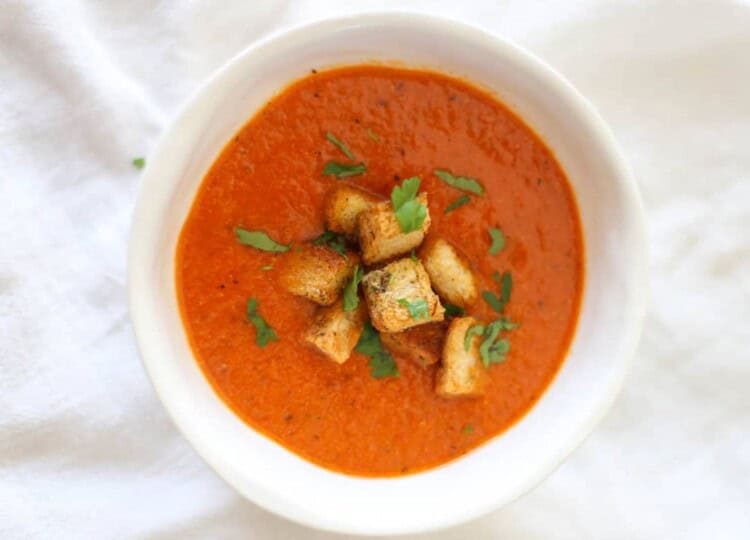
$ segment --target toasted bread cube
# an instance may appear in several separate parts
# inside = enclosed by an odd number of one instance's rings
[[[423,367],[435,364],[440,360],[446,332],[448,325],[445,321],[435,323],[425,324],[411,328],[402,332],[394,333],[381,333],[380,338],[384,347],[394,354],[408,359]]]
[[[351,239],[356,239],[357,233],[357,219],[360,213],[370,208],[377,203],[382,202],[381,198],[370,193],[349,185],[340,184],[330,191],[326,198],[324,206],[324,218],[328,230],[344,234]]]
[[[443,320],[444,310],[437,296],[431,289],[429,278],[422,264],[409,258],[404,258],[387,264],[383,269],[372,271],[365,275],[362,282],[372,324],[379,331],[392,333],[399,332],[418,325]],[[415,302],[426,304],[426,313],[416,318],[412,316],[408,307],[404,303],[412,304]]]
[[[472,317],[455,318],[449,326],[442,352],[442,365],[437,374],[436,381],[436,392],[441,396],[446,398],[479,396],[483,393],[489,378],[487,371],[480,358],[479,349],[482,338],[481,336],[472,336],[469,351],[465,350],[465,340],[466,334],[470,327],[480,323]]]
[[[282,286],[294,295],[302,296],[324,306],[333,304],[341,295],[342,288],[351,277],[355,266],[359,263],[359,258],[355,252],[347,251],[347,258],[324,245],[305,244],[286,253],[282,259],[280,267],[280,282]]]
[[[431,281],[433,287],[442,298],[450,303],[463,306],[473,303],[478,298],[478,287],[477,280],[466,257],[462,254],[452,245],[441,237],[434,241],[430,241],[421,251],[421,259]]]
[[[426,217],[421,228],[407,233],[403,232],[394,212],[391,201],[381,202],[360,213],[358,219],[358,236],[364,262],[369,265],[404,254],[417,247],[421,244],[430,226],[431,221],[426,193],[417,194],[417,200],[428,208]]]
[[[343,301],[339,300],[334,305],[318,308],[313,323],[304,335],[304,340],[330,359],[339,364],[343,363],[349,358],[361,335],[367,316],[366,305],[361,301],[355,310],[347,312],[343,310]]]

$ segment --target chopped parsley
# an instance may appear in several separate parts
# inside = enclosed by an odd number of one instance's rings
[[[443,306],[445,310],[445,315],[451,317],[462,316],[466,314],[465,309],[457,305],[449,303],[445,303]]]
[[[480,356],[485,367],[489,367],[493,363],[497,363],[504,362],[506,358],[506,354],[510,351],[510,343],[505,339],[498,339],[500,331],[506,328],[503,321],[495,321],[487,325],[484,334],[485,338],[479,348]]]
[[[473,178],[460,176],[455,176],[449,172],[444,170],[434,170],[434,174],[445,183],[457,189],[477,195],[483,195],[485,190],[482,184],[477,180]]]
[[[463,434],[472,434],[474,431],[474,426],[471,424],[467,424],[463,426],[462,430],[461,430]]]
[[[263,251],[274,252],[288,252],[292,245],[291,243],[287,245],[280,244],[271,239],[267,234],[261,231],[251,231],[235,226],[234,231],[237,238],[238,242],[244,245],[250,246]]]
[[[425,320],[429,320],[429,308],[427,302],[423,297],[411,302],[404,298],[398,299],[399,304],[407,308],[412,319],[417,320],[421,318]]]
[[[331,133],[327,131],[326,136],[327,140],[329,141],[339,148],[350,160],[355,161],[355,156],[345,144],[338,139]]]
[[[488,228],[488,233],[491,239],[491,245],[488,251],[490,255],[497,255],[505,246],[505,239],[504,234],[502,230],[498,228]]]
[[[471,341],[474,336],[481,336],[484,338],[479,347],[479,351],[482,362],[485,367],[490,367],[491,364],[504,362],[511,347],[509,341],[498,337],[501,331],[509,331],[519,326],[506,318],[501,318],[485,326],[480,324],[471,326],[467,331],[464,340],[465,351],[469,351],[471,347]]]
[[[485,326],[480,324],[476,324],[468,328],[464,340],[464,345],[465,351],[469,351],[471,347],[471,343],[472,337],[476,336],[480,336],[484,334],[485,330]]]
[[[355,351],[370,357],[369,368],[370,366],[372,378],[382,378],[390,376],[396,378],[399,376],[398,368],[391,354],[385,351],[382,346],[378,332],[374,329],[369,319],[365,324],[364,329],[356,346]]]
[[[326,164],[323,171],[323,175],[332,175],[338,178],[346,178],[362,174],[367,170],[365,163],[353,164],[343,164],[332,161]]]
[[[335,251],[345,259],[348,260],[348,257],[346,253],[345,237],[343,235],[327,230],[313,241],[313,245],[325,245]]]
[[[143,169],[145,165],[145,158],[141,157],[137,157],[132,160],[132,164],[135,168],[139,169]]]
[[[444,214],[447,214],[466,204],[468,204],[471,200],[469,196],[464,194],[458,198],[445,209]]]
[[[427,216],[427,210],[426,206],[417,200],[416,197],[420,184],[420,180],[417,176],[405,180],[401,186],[395,186],[391,195],[391,199],[396,216],[403,232],[408,233],[421,228]]]
[[[358,286],[362,279],[363,275],[363,271],[359,265],[356,265],[351,279],[344,288],[343,295],[343,309],[346,313],[354,310],[359,306],[360,300],[358,293]]]
[[[256,342],[260,347],[264,347],[271,341],[278,341],[278,337],[275,332],[266,322],[257,310],[258,306],[258,301],[254,297],[247,300],[246,313],[247,319],[256,327]]]
[[[496,294],[490,291],[483,291],[482,296],[487,303],[497,312],[502,313],[506,304],[508,303],[511,297],[512,287],[513,286],[512,279],[510,272],[505,272],[501,277],[497,271],[491,277],[500,284],[501,289],[499,299]]]
[[[367,128],[367,134],[370,139],[377,143],[380,143],[381,141],[380,137],[375,133],[373,132],[371,128]]]
[[[415,263],[418,263],[419,261],[418,256],[417,258],[416,252],[414,248],[411,249],[410,256],[411,260]]]

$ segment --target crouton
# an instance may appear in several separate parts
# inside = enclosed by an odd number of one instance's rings
[[[313,323],[304,335],[304,340],[330,359],[339,364],[345,363],[358,341],[363,330],[367,316],[367,312],[364,302],[360,302],[355,310],[347,312],[343,310],[343,301],[340,300],[330,306],[318,308]]]
[[[357,218],[361,212],[370,208],[375,204],[381,202],[381,198],[355,187],[343,184],[339,184],[328,193],[324,205],[324,218],[328,230],[344,234],[351,239],[356,239],[357,233]]]
[[[476,278],[471,270],[468,260],[452,245],[441,237],[433,241],[429,241],[425,247],[421,250],[420,257],[429,276],[433,287],[442,298],[447,302],[461,306],[465,306],[474,302],[478,296],[478,287]]]
[[[447,327],[447,322],[436,322],[438,323],[425,324],[411,328],[405,331],[397,333],[381,333],[380,338],[384,347],[394,354],[408,359],[423,367],[437,363],[440,359]]]
[[[441,396],[446,398],[479,396],[483,393],[489,378],[487,371],[480,358],[479,347],[482,340],[481,336],[471,336],[469,351],[465,347],[465,340],[467,332],[473,325],[479,324],[477,320],[472,317],[455,318],[449,326],[442,352],[442,367],[437,371],[436,384],[436,392]]]
[[[428,208],[426,217],[421,228],[407,233],[403,232],[394,212],[391,201],[385,201],[375,205],[359,214],[358,221],[358,236],[364,262],[369,265],[401,255],[420,245],[429,229],[431,221]],[[427,196],[424,192],[417,195],[417,200],[427,207]]]
[[[340,297],[342,288],[351,277],[355,266],[359,263],[359,257],[355,252],[347,251],[345,257],[326,246],[305,244],[286,253],[281,260],[280,269],[280,284],[292,294],[304,297],[321,305],[331,305]]]
[[[383,269],[372,271],[365,275],[362,282],[372,325],[381,332],[399,332],[418,325],[443,320],[444,309],[435,293],[431,289],[429,278],[422,264],[409,258],[404,258],[387,264]]]

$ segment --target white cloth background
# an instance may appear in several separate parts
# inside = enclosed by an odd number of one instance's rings
[[[242,47],[271,30],[313,17],[384,6],[434,11],[483,26],[511,38],[547,60],[593,101],[615,132],[637,176],[647,206],[651,253],[651,302],[641,345],[622,395],[607,418],[570,459],[538,488],[504,509],[469,524],[431,535],[439,539],[738,539],[750,537],[750,73],[750,4],[737,1],[530,2],[525,0],[348,2],[313,0],[286,1],[4,0],[0,6],[0,538],[326,539],[338,536],[306,529],[269,514],[240,498],[201,461],[170,423],[147,380],[136,353],[126,306],[126,242],[139,175],[130,160],[148,152],[178,106],[206,76]]]

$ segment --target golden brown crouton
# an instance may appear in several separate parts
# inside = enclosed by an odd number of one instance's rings
[[[429,241],[421,251],[420,256],[434,288],[442,298],[448,302],[461,306],[469,305],[477,299],[478,293],[477,281],[465,256],[458,251],[455,247],[441,237],[433,241]]]
[[[358,219],[358,236],[364,262],[369,265],[401,255],[420,245],[429,229],[431,221],[427,204],[427,193],[421,193],[417,196],[417,200],[427,207],[427,215],[420,230],[403,233],[390,201],[381,202],[360,213]]]
[[[304,340],[330,359],[337,363],[342,364],[347,360],[358,341],[363,330],[367,315],[367,311],[364,302],[360,302],[355,310],[347,312],[343,311],[343,302],[341,300],[330,306],[318,308],[312,325],[305,333]]]
[[[359,258],[355,252],[347,251],[346,258],[328,247],[323,245],[318,246],[309,244],[305,244],[286,253],[281,260],[280,269],[280,282],[283,287],[293,294],[305,297],[321,305],[331,305],[340,297],[342,288],[351,277],[355,266],[359,263]]]
[[[443,320],[444,309],[430,286],[429,278],[422,264],[409,258],[404,258],[386,265],[383,269],[372,271],[365,275],[362,282],[372,325],[381,332],[399,332],[418,325]]]
[[[382,345],[395,355],[407,358],[424,367],[437,363],[440,359],[448,323],[443,321],[438,323],[425,324],[411,328],[405,331],[396,333],[380,333]]]
[[[440,396],[449,398],[478,396],[482,394],[488,381],[488,373],[480,358],[479,347],[482,340],[482,336],[471,336],[469,351],[465,350],[465,337],[470,327],[480,323],[472,317],[455,318],[449,326],[442,352],[442,366],[438,371],[436,381],[436,391]]]
[[[370,208],[375,204],[383,201],[380,197],[352,186],[343,184],[339,184],[328,193],[324,206],[324,218],[328,230],[344,234],[351,239],[356,239],[357,233],[357,218],[361,212]]]

